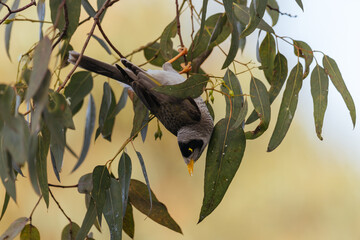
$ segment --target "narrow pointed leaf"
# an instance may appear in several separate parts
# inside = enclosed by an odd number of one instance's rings
[[[99,117],[99,126],[97,130],[97,135],[96,133],[95,139],[96,139],[98,135],[102,132],[105,124],[105,122],[109,113],[110,107],[111,107],[112,97],[111,89],[108,83],[106,82],[104,82],[103,89],[103,95],[101,104],[100,108]]]
[[[83,162],[84,161],[89,149],[91,141],[91,137],[94,129],[96,116],[96,112],[94,100],[91,94],[90,94],[88,106],[86,113],[86,119],[84,137],[82,150],[79,158],[72,172],[74,172]]]
[[[12,20],[10,23],[6,25],[5,30],[5,47],[7,55],[11,62],[10,52],[9,54],[10,44],[12,28],[14,23]],[[21,0],[15,0],[12,5],[11,9],[14,10],[18,9],[20,1]],[[15,14],[11,14],[8,18],[8,20],[14,19],[15,18]]]
[[[53,168],[54,173],[58,181],[60,182],[60,171],[57,167],[57,161],[55,156],[53,152],[54,152],[50,147],[50,155]],[[58,159],[60,160],[60,156]],[[60,151],[58,152],[59,153],[60,153]],[[60,154],[58,154],[60,155],[62,154]]]
[[[273,150],[280,145],[286,134],[289,128],[294,117],[295,112],[297,107],[298,99],[298,95],[302,85],[302,80],[303,68],[300,62],[291,70],[283,96],[275,128],[270,140],[267,151],[269,152]]]
[[[47,156],[49,148],[50,140],[50,139],[47,132],[46,134],[45,131],[41,131],[44,133],[43,136],[39,136],[38,141],[38,147],[36,164],[36,168],[40,189],[44,200],[47,206],[48,209],[49,206],[49,189],[48,185],[47,168]]]
[[[75,240],[84,240],[90,230],[96,219],[97,213],[94,201],[91,197],[90,203],[82,223],[81,227],[77,233]]]
[[[219,205],[239,167],[243,156],[246,144],[245,136],[242,127],[231,130],[229,129],[230,123],[228,119],[222,119],[216,124],[211,137],[206,157],[205,175],[204,184],[204,195],[199,221],[200,222],[206,217]]]
[[[90,17],[94,17],[96,15],[96,11],[94,9],[88,1],[89,0],[81,0],[81,3],[83,7],[87,13]]]
[[[112,114],[110,115],[113,117],[114,117],[125,107],[128,97],[128,90],[129,88],[124,87],[122,93],[116,106]]]
[[[265,76],[267,80],[270,85],[273,85],[273,80],[274,64],[276,52],[275,40],[273,36],[269,33],[267,33],[266,36],[262,42],[260,46],[259,53],[261,61],[262,68]]]
[[[163,32],[160,37],[160,52],[164,59],[166,60],[170,60],[172,57],[173,43],[171,39],[175,37],[176,36],[177,28],[177,21],[175,20],[174,19],[171,23],[166,26]]]
[[[109,227],[110,233],[110,240],[121,240],[122,238],[123,213],[122,190],[123,187],[120,182],[113,178],[110,178],[110,188],[106,190],[106,200],[104,205],[103,212],[105,219]]]
[[[296,2],[302,10],[303,12],[304,10],[302,0],[295,0]]]
[[[20,217],[22,218],[19,218],[13,222],[11,224],[7,229],[0,237],[1,240],[8,240],[13,239],[22,231],[26,224],[29,220],[29,219],[25,217]]]
[[[134,234],[135,228],[134,224],[133,211],[132,204],[131,206],[130,201],[127,205],[125,215],[123,221],[123,229],[126,234],[131,238],[134,239]]]
[[[4,148],[4,138],[0,136],[0,176],[3,184],[5,188],[7,194],[16,202],[16,193],[15,178],[15,174],[13,173],[13,169],[11,163],[11,159],[8,158],[11,156],[9,156]]]
[[[118,173],[119,181],[122,187],[121,197],[122,197],[121,201],[123,202],[123,209],[122,211],[125,216],[125,214],[127,206],[129,191],[130,181],[132,169],[132,164],[129,155],[124,152],[123,153],[120,159],[118,167]]]
[[[39,21],[44,21],[45,17],[45,8],[46,8],[45,4],[45,0],[39,0],[37,4],[37,12]],[[43,38],[43,34],[42,30],[44,22],[40,22],[39,27],[39,38],[41,39]]]
[[[305,59],[305,71],[303,77],[304,80],[307,77],[310,72],[310,64],[312,63],[313,59],[313,52],[310,46],[306,43],[302,41],[294,41],[294,51],[295,55]]]
[[[350,113],[353,125],[353,127],[355,127],[356,121],[356,111],[354,102],[352,97],[347,88],[343,79],[340,71],[335,60],[326,55],[324,55],[323,60],[323,65],[327,74],[329,75],[331,80],[333,84],[337,90],[341,95]]]
[[[34,190],[36,193],[36,194],[40,195],[40,188],[39,186],[37,172],[36,167],[36,163],[38,144],[38,135],[36,134],[32,134],[29,139],[29,151],[28,166],[30,181]]]
[[[322,136],[321,136],[324,117],[327,106],[328,90],[329,80],[327,75],[325,71],[321,66],[317,65],[316,66],[313,70],[311,76],[311,92],[313,100],[314,108],[314,118],[316,131],[317,135],[320,140],[323,140]]]
[[[269,5],[272,9],[268,8],[270,7],[266,8],[266,9],[272,20],[272,26],[275,26],[277,24],[279,17],[280,14],[278,10],[279,10],[279,6],[276,0],[268,0],[268,7]],[[276,8],[277,10],[275,10]]]
[[[73,74],[69,83],[65,88],[64,93],[66,97],[70,102],[70,107],[73,111],[79,104],[91,91],[93,87],[93,79],[90,72],[85,71],[81,71],[74,74]]]
[[[80,229],[79,225],[74,222],[72,222],[65,226],[66,227],[62,230],[61,239],[62,240],[75,240],[76,236]]]
[[[136,151],[137,156],[139,160],[142,170],[143,174],[149,194],[148,193],[149,199],[149,206],[150,206],[148,210],[149,210],[148,216],[150,214],[152,210],[153,202],[152,198],[151,189],[149,180],[146,169],[145,164],[145,163],[142,156],[140,152]]]
[[[225,13],[220,15],[217,21],[213,31],[209,40],[208,47],[212,45],[210,44],[216,43],[217,38],[219,37],[223,30],[227,22],[227,17]],[[201,34],[200,36],[203,34],[201,33],[199,34]]]
[[[106,42],[102,39],[95,35],[92,35],[92,36],[103,48],[109,55],[111,55],[111,51],[109,47]]]
[[[5,213],[7,209],[10,198],[9,194],[6,192],[5,191],[5,195],[2,209],[0,217],[0,222],[4,216]]]
[[[93,200],[96,207],[97,216],[99,220],[100,224],[101,222],[101,217],[103,212],[103,208],[105,203],[106,197],[106,192],[110,187],[110,175],[106,166],[97,166],[93,171],[92,175],[93,181],[93,190],[91,195]]]
[[[129,193],[129,200],[131,204],[141,212],[156,222],[178,233],[182,233],[181,229],[179,226],[170,215],[167,210],[166,206],[158,200],[152,191],[151,192],[153,203],[152,210],[149,215],[150,204],[149,197],[149,193],[146,185],[138,180],[131,179]]]
[[[252,0],[252,2],[250,4],[250,9],[249,11],[250,15],[250,19],[248,24],[244,31],[241,33],[240,38],[243,38],[251,34],[258,26],[264,15],[266,8],[268,0]]]
[[[199,37],[195,43],[196,43],[195,46],[199,44],[201,42],[204,30],[205,30],[206,17],[208,2],[208,0],[203,0],[201,15],[201,20],[199,32]]]
[[[146,107],[142,102],[138,96],[134,95],[133,102],[134,117],[133,118],[133,125],[132,130],[130,136],[133,136],[137,134],[144,126],[144,124],[148,124],[145,121],[149,113],[148,109]]]
[[[244,125],[245,124],[244,121],[246,117],[246,115],[248,111],[248,105],[246,97],[243,103],[243,106],[242,106],[240,111],[237,117],[237,118],[234,123],[231,127],[231,129],[235,129],[239,127]]]
[[[22,230],[20,236],[20,240],[40,240],[40,234],[37,228],[34,226],[30,224],[27,224]]]

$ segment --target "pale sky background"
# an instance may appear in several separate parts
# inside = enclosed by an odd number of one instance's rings
[[[330,83],[329,100],[323,128],[323,142],[317,139],[313,119],[313,109],[310,90],[310,78],[304,80],[294,121],[282,144],[273,153],[266,153],[266,148],[275,124],[280,98],[276,100],[269,129],[259,140],[248,141],[243,161],[221,204],[207,219],[197,225],[202,199],[205,154],[196,164],[194,177],[189,177],[177,146],[176,139],[163,128],[163,141],[153,141],[153,135],[157,124],[150,124],[147,141],[143,144],[138,138],[135,142],[136,149],[143,153],[152,188],[159,200],[166,204],[170,213],[182,228],[184,235],[177,234],[155,223],[134,209],[136,239],[182,239],[186,240],[203,239],[297,239],[301,240],[316,239],[360,239],[360,209],[360,135],[358,126],[353,129],[349,113],[340,95]],[[360,91],[358,59],[360,52],[357,42],[360,36],[358,13],[360,2],[356,0],[339,1],[331,0],[303,1],[305,12],[301,11],[294,0],[279,0],[281,11],[299,16],[295,18],[281,16],[278,25],[274,28],[276,33],[307,42],[313,49],[321,50],[336,60],[358,111],[360,103]],[[157,38],[165,26],[174,18],[175,8],[174,1],[152,0],[122,0],[109,10],[103,22],[103,27],[108,36],[123,53],[127,53]],[[85,164],[75,173],[69,174],[76,160],[67,153],[61,178],[63,185],[75,184],[82,175],[91,171],[96,165],[103,164],[116,153],[119,147],[129,135],[132,118],[132,107],[129,103],[116,119],[112,144],[100,139],[92,146]],[[16,23],[10,52],[14,62],[9,63],[5,53],[3,41],[0,41],[0,82],[14,82],[16,78],[17,57],[28,49],[38,38],[38,24]],[[41,203],[34,214],[33,223],[40,231],[42,239],[59,239],[62,228],[69,223],[51,200],[49,210]],[[19,178],[17,185],[18,203],[11,202],[5,217],[0,223],[1,234],[14,219],[29,215],[38,198],[34,193],[27,178]],[[67,214],[80,225],[85,214],[84,199],[75,189],[52,189],[55,195]],[[75,118],[77,132],[69,131],[68,142],[80,153],[85,112],[84,108]],[[224,57],[216,50],[203,67],[215,75],[223,75],[224,71],[220,70]],[[111,63],[114,59],[103,51],[95,41],[91,41],[86,54]],[[237,55],[240,62],[255,58],[256,32],[247,39],[247,47],[243,55]],[[83,25],[74,36],[73,43],[74,49],[80,50],[91,24]],[[98,112],[100,104],[104,78],[96,78],[93,92]],[[289,70],[296,64],[292,47],[285,43],[280,45],[281,51],[289,60]],[[141,169],[133,150],[129,146],[128,150],[133,162],[133,177],[143,181]],[[218,121],[224,112],[223,98],[217,94],[215,108]],[[192,31],[186,13],[182,18],[182,28],[184,36]],[[109,234],[105,221],[102,235],[93,227],[95,239],[108,239]],[[208,15],[223,10],[220,5],[210,2]],[[238,78],[246,91],[249,84],[249,76],[245,75]],[[49,161],[49,182],[57,183]],[[132,59],[135,64],[144,62],[143,55],[139,54]],[[118,99],[122,87],[111,81]],[[36,19],[36,9],[30,9],[29,15]],[[4,26],[0,26],[0,40],[4,35]],[[69,67],[62,70],[63,77],[70,71]],[[193,0],[197,7],[203,1]],[[255,72],[257,77],[264,79],[260,72]],[[3,187],[0,183],[0,196],[3,196]],[[316,55],[320,63],[322,56]],[[48,8],[46,18],[50,19]],[[83,11],[82,19],[86,17]],[[125,234],[123,239],[129,239]],[[226,42],[223,47],[228,48]]]

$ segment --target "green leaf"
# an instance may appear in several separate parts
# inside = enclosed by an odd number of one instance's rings
[[[268,147],[268,152],[273,151],[276,147],[280,145],[286,134],[294,117],[295,112],[297,107],[298,99],[298,95],[300,90],[302,86],[302,76],[303,68],[300,62],[291,70],[283,96],[277,120],[274,131],[271,137]]]
[[[213,45],[214,44],[216,45],[217,40],[223,31],[224,27],[226,27],[227,22],[228,24],[228,19],[226,14],[224,13],[220,15],[215,25],[214,29],[211,34],[211,36],[208,43],[208,47]],[[200,33],[200,36],[202,36],[202,33]]]
[[[5,30],[5,47],[7,55],[11,62],[11,58],[9,52],[10,47],[10,43],[12,28],[14,22],[12,20],[10,23],[6,25]],[[14,10],[18,9],[20,1],[21,0],[15,0],[12,5],[11,9]],[[11,14],[8,18],[7,20],[11,20],[15,18],[15,14]]]
[[[45,0],[39,0],[37,3],[37,10],[38,18],[40,22],[39,27],[39,38],[41,39],[43,38],[43,34],[42,30],[44,22],[43,22],[45,18],[45,11],[46,7],[45,4]]]
[[[208,2],[208,0],[203,0],[202,8],[201,13],[201,20],[199,32],[199,37],[195,43],[196,43],[197,46],[200,42],[201,42],[204,30],[205,29],[206,17]]]
[[[23,229],[21,232],[20,236],[20,240],[40,240],[40,234],[37,228],[31,224],[27,224]]]
[[[113,117],[114,117],[125,107],[128,97],[128,90],[129,88],[124,87],[121,95],[119,99],[118,103],[117,103],[115,108],[111,115]]]
[[[279,6],[276,0],[268,0],[268,6],[270,6],[272,9],[271,9],[268,7],[266,9],[272,20],[272,26],[275,26],[277,24],[279,17],[279,11],[276,11],[279,10]],[[276,10],[272,10],[274,9],[278,9]]]
[[[121,240],[122,238],[123,213],[122,190],[123,187],[120,182],[113,178],[110,178],[110,188],[106,190],[106,200],[104,205],[103,212],[105,219],[109,227],[110,233],[110,240]]]
[[[322,136],[321,136],[324,117],[327,106],[328,90],[329,80],[327,75],[325,71],[321,66],[317,65],[316,66],[313,70],[311,76],[311,92],[313,100],[314,108],[314,118],[316,131],[317,135],[320,140],[323,140]]]
[[[234,4],[234,13],[236,17],[241,23],[245,25],[249,23],[250,17],[250,9],[245,6],[246,5],[242,5],[235,3]],[[270,33],[275,33],[271,26],[264,21],[265,20],[260,19],[260,21],[258,25],[255,27],[261,30],[263,30]]]
[[[250,93],[252,102],[256,112],[260,119],[260,123],[259,124],[254,131],[250,131],[245,134],[247,139],[254,139],[262,135],[267,129],[268,128],[271,116],[271,113],[269,97],[266,87],[259,79],[252,77],[250,84]]]
[[[294,41],[294,51],[295,55],[305,59],[305,71],[303,77],[304,80],[308,75],[310,71],[310,68],[309,68],[313,60],[313,52],[309,45],[306,43],[302,41]]]
[[[148,177],[145,165],[145,163],[142,156],[140,152],[136,151],[137,156],[139,160],[142,170],[143,174],[149,194],[148,193],[149,198],[149,202],[150,208],[149,206],[149,211],[148,216],[152,210],[153,203],[151,191],[150,183]]]
[[[0,176],[1,178],[7,194],[16,202],[16,196],[15,175],[12,167],[11,158],[8,154],[4,148],[4,138],[0,136]],[[5,202],[4,205],[5,207]]]
[[[145,106],[140,99],[140,98],[135,95],[134,94],[133,101],[133,108],[134,112],[133,123],[133,127],[131,132],[130,137],[136,135],[143,127],[143,126],[148,123],[145,120],[147,117],[149,113],[148,109]]]
[[[59,182],[60,182],[60,174],[63,162],[63,158],[64,154],[65,146],[56,142],[55,138],[51,136],[50,139],[50,152],[51,160],[54,172]]]
[[[3,121],[11,127],[11,128],[16,129],[16,127],[13,123],[12,118],[12,112],[15,99],[15,94],[14,90],[10,85],[0,84],[0,110],[1,108],[0,115],[0,120],[5,120]]]
[[[106,166],[100,166],[100,165],[95,167],[92,174],[93,182],[93,188],[92,193],[91,195],[93,200],[96,207],[97,216],[99,220],[100,224],[101,222],[101,218],[106,198],[106,192],[110,187],[110,175]]]
[[[36,161],[38,146],[38,134],[36,133],[37,134],[32,134],[29,139],[29,149],[28,166],[30,181],[36,194],[40,195],[40,190],[39,186],[37,173],[36,166]]]
[[[61,48],[58,53],[57,56],[60,56],[60,60],[61,64],[60,65],[62,69],[70,64],[68,60],[69,56],[69,51],[72,51],[73,49],[72,45],[69,42],[69,40],[65,40],[62,45]]]
[[[96,221],[97,212],[95,206],[94,200],[91,197],[90,201],[89,206],[86,213],[82,223],[81,227],[77,233],[75,240],[84,240],[87,234],[91,228],[94,223],[95,219]]]
[[[263,71],[266,78],[270,85],[273,85],[273,81],[277,80],[273,80],[274,64],[276,52],[275,40],[273,36],[269,33],[267,33],[266,36],[260,45],[259,54]]]
[[[224,95],[226,103],[226,114],[225,118],[228,119],[230,115],[230,111],[232,111],[232,119],[237,119],[243,105],[243,101],[244,101],[241,88],[240,83],[238,79],[234,73],[229,69],[228,69],[225,74],[223,79],[225,83],[225,87],[224,85],[221,86],[221,90],[225,93],[228,94]],[[229,95],[230,99],[229,99],[227,95]],[[230,100],[231,100],[231,104],[230,105]],[[231,108],[232,105],[232,110]]]
[[[63,126],[65,128],[75,129],[75,126],[72,117],[72,113],[67,101],[63,95],[57,92],[50,92],[49,97],[49,101],[47,106],[46,113],[50,117],[52,121],[58,123],[59,126]]]
[[[303,12],[304,10],[302,0],[295,0],[296,2],[302,10]]]
[[[152,65],[162,67],[162,66],[166,61],[160,52],[160,44],[157,42],[156,42],[152,44],[147,46],[148,47],[144,48],[144,55],[147,61]],[[181,63],[181,59],[179,58],[172,64],[173,68],[178,71],[181,71],[182,69],[180,65]],[[176,56],[179,53],[175,50],[172,50],[172,57]]]
[[[93,79],[90,72],[85,71],[81,71],[74,74],[73,74],[69,83],[66,87],[64,91],[64,93],[67,99],[69,99],[70,103],[70,107],[72,111],[73,111],[76,106],[90,93],[93,87]]]
[[[89,0],[81,0],[81,3],[83,7],[87,13],[90,17],[94,17],[96,15],[96,11],[94,9],[88,1]]]
[[[131,206],[130,201],[127,205],[125,215],[123,221],[123,229],[126,234],[131,238],[133,239],[134,237],[134,226],[133,211],[132,204]]]
[[[92,173],[89,173],[84,175],[79,179],[77,188],[79,193],[91,193],[91,192],[93,189],[93,182]]]
[[[129,193],[129,200],[131,204],[141,212],[159,224],[164,226],[178,233],[182,233],[181,229],[168,212],[166,206],[158,200],[152,191],[151,192],[153,205],[152,206],[152,210],[149,214],[150,204],[149,197],[149,193],[146,185],[138,180],[131,179]]]
[[[245,97],[245,101],[244,101],[240,111],[237,118],[235,122],[231,127],[231,129],[235,129],[239,127],[244,125],[244,121],[246,117],[246,115],[248,111],[248,105],[247,100]]]
[[[5,213],[8,206],[8,205],[10,198],[9,194],[6,192],[5,193],[4,201],[0,217],[0,221],[1,221]]]
[[[37,93],[39,88],[42,87],[42,82],[43,84],[48,68],[48,66],[52,49],[51,46],[51,41],[48,37],[44,37],[39,43],[35,49],[33,61],[33,69],[31,73],[30,79],[29,86],[27,90],[25,99],[28,101]]]
[[[160,52],[163,57],[166,61],[171,59],[172,57],[173,43],[171,39],[175,37],[177,32],[177,23],[176,19],[174,20],[166,26],[163,32],[160,37]]]
[[[101,104],[100,108],[99,119],[99,126],[96,132],[95,139],[99,136],[100,132],[102,134],[103,138],[104,138],[109,141],[111,141],[111,136],[115,118],[110,114],[114,111],[114,110],[116,106],[115,98],[112,90],[110,86],[107,82],[104,82],[103,89],[103,95]]]
[[[97,36],[93,34],[94,35],[91,35],[104,49],[109,55],[111,55],[111,51],[109,47],[105,41]]]
[[[7,229],[0,237],[1,240],[7,240],[14,239],[22,230],[25,226],[29,219],[25,217],[20,217],[22,218],[19,218],[13,222],[11,224]]]
[[[213,120],[215,119],[215,114],[213,109],[210,103],[208,102],[206,102],[206,105],[209,112]],[[161,136],[159,136],[161,140],[162,133]],[[160,128],[159,129],[161,132]]]
[[[154,88],[155,91],[171,96],[184,99],[187,98],[195,98],[200,96],[203,92],[206,86],[208,81],[208,77],[203,75],[197,74],[193,75],[192,75],[184,82],[179,84],[173,85],[165,85]]]
[[[74,222],[72,222],[65,226],[66,227],[62,230],[61,239],[62,240],[75,240],[76,236],[80,229],[79,225]]]
[[[204,184],[204,197],[200,214],[199,221],[200,222],[206,217],[219,205],[225,194],[236,172],[240,165],[244,152],[246,144],[245,136],[242,127],[230,130],[229,128],[230,124],[229,119],[222,119],[215,125],[209,145],[206,157],[205,175]]]
[[[240,38],[243,38],[251,34],[258,26],[264,15],[266,8],[268,0],[252,0],[250,4],[250,9],[249,11],[250,15],[250,19],[247,26],[243,32],[241,33]]]
[[[76,30],[78,26],[79,22],[81,6],[81,1],[77,0],[66,0],[67,9],[68,17],[69,24],[66,33],[66,39],[70,40],[70,39]],[[65,25],[65,19],[63,7],[59,9],[59,6],[62,4],[63,0],[51,0],[50,2],[51,18],[54,25],[57,23],[55,27],[61,32],[64,29]],[[59,18],[57,22],[57,18],[58,14],[60,15]]]
[[[350,113],[353,125],[353,127],[355,127],[356,121],[356,111],[354,102],[345,84],[339,69],[335,60],[326,55],[324,55],[323,60],[323,65],[327,74],[329,75],[331,80],[333,84],[344,100],[348,109]]]
[[[122,211],[125,216],[125,214],[127,206],[129,191],[130,182],[132,167],[131,159],[127,153],[123,152],[123,153],[120,159],[118,167],[118,173],[119,181],[122,187],[121,197],[123,198],[121,200],[123,204],[123,209]]]
[[[79,158],[75,166],[72,171],[73,173],[83,162],[84,161],[89,149],[91,141],[91,137],[94,129],[95,124],[96,112],[94,100],[91,94],[90,94],[88,106],[86,113],[86,119],[84,137],[82,150]]]
[[[100,10],[103,5],[106,1],[107,0],[97,0],[97,9]],[[100,17],[100,22],[101,22],[105,15],[106,11],[106,8],[105,10],[101,16]]]
[[[49,148],[50,142],[50,138],[49,133],[45,133],[48,131],[44,129],[43,128],[42,135],[43,136],[39,135],[38,142],[38,147],[36,165],[36,170],[39,184],[42,195],[48,209],[49,205],[49,189],[48,185],[47,168],[47,156]]]

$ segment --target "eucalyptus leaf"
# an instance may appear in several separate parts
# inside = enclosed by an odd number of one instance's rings
[[[146,184],[149,194],[148,193],[149,199],[149,211],[148,215],[151,214],[153,204],[153,200],[152,197],[150,184],[146,169],[145,164],[145,163],[142,156],[140,152],[136,151],[137,156],[139,160],[142,170],[143,174]]]
[[[61,240],[75,240],[77,234],[80,229],[79,225],[74,222],[72,222],[65,226],[65,227],[62,231],[61,236]]]
[[[77,188],[79,193],[81,193],[86,194],[86,193],[90,194],[92,192],[93,188],[93,182],[92,173],[87,173],[89,174],[86,174],[81,177],[80,178],[78,182]]]
[[[48,185],[47,168],[47,156],[49,148],[50,142],[50,138],[49,133],[46,133],[46,130],[43,129],[42,132],[43,134],[39,136],[38,141],[38,147],[36,161],[36,170],[41,193],[48,209],[49,206],[49,189]]]
[[[16,202],[16,193],[15,176],[11,163],[11,159],[4,148],[4,138],[0,136],[0,176],[4,186],[7,194]],[[5,202],[4,205],[5,207]]]
[[[309,68],[313,60],[313,52],[309,45],[306,43],[302,41],[294,41],[294,51],[295,55],[305,59],[305,71],[303,77],[304,80],[308,75],[310,71],[310,68]]]
[[[242,33],[241,32],[240,38],[243,38],[251,34],[258,26],[264,15],[266,8],[268,0],[252,0],[250,4],[250,10],[249,8],[250,18],[249,23]]]
[[[104,40],[97,36],[93,34],[94,35],[91,35],[103,48],[109,55],[111,55],[111,51],[108,45]]]
[[[122,211],[125,216],[125,214],[127,206],[129,191],[130,181],[132,169],[132,165],[131,160],[128,154],[124,152],[123,152],[118,165],[118,173],[119,181],[122,187],[121,196],[121,200],[123,204],[123,209]]]
[[[101,225],[101,217],[103,212],[103,208],[106,200],[106,192],[110,187],[110,175],[106,166],[100,166],[100,165],[95,167],[92,174],[93,182],[92,198],[96,207],[97,216],[99,220],[99,221]]]
[[[46,7],[45,4],[45,0],[39,0],[37,3],[37,10],[38,18],[40,22],[39,27],[39,38],[41,39],[43,38],[43,34],[42,30],[44,22],[43,24],[43,22],[45,18],[45,11]]]
[[[272,20],[272,26],[275,26],[277,24],[279,17],[280,13],[279,12],[279,6],[276,0],[268,0],[268,8],[267,6],[266,10],[270,16]],[[269,5],[272,8],[271,10],[269,7]]]
[[[174,20],[166,26],[160,37],[160,52],[162,56],[166,61],[171,59],[172,57],[173,43],[171,39],[175,37],[176,36],[177,28],[177,23],[176,19]]]
[[[135,95],[134,94],[133,101],[133,111],[134,109],[133,125],[132,130],[130,136],[131,137],[137,134],[144,126],[144,125],[148,123],[145,120],[149,114],[149,112],[147,108],[145,106],[140,99],[140,98]]]
[[[39,231],[36,227],[31,224],[27,224],[22,230],[20,236],[20,240],[40,240],[40,235]]]
[[[197,40],[196,45],[197,45],[201,42],[204,30],[205,30],[206,14],[207,12],[208,0],[203,0],[201,15],[201,20],[199,32],[199,38]]]
[[[261,66],[263,70],[265,76],[270,85],[273,85],[273,81],[277,80],[273,80],[274,64],[276,52],[275,40],[273,36],[269,33],[267,33],[266,36],[262,42],[260,46],[259,53],[261,61]]]
[[[12,28],[14,23],[12,20],[10,23],[6,25],[5,30],[5,47],[7,55],[8,56],[10,61],[11,61],[10,53],[9,52],[10,48],[10,44]],[[11,9],[14,10],[18,9],[20,1],[21,0],[15,0],[12,5]],[[15,14],[11,14],[7,19],[7,20],[11,20],[15,18]],[[2,5],[1,3],[0,5]]]
[[[304,10],[302,0],[295,0],[296,2],[302,10],[303,12]]]
[[[91,197],[90,202],[88,208],[82,223],[81,227],[78,231],[76,235],[76,240],[84,240],[87,234],[90,230],[96,219],[97,213],[94,201]]]
[[[90,17],[94,17],[96,14],[96,12],[89,2],[88,0],[81,0],[81,3],[83,7],[87,13]]]
[[[162,67],[162,66],[166,61],[164,57],[160,53],[160,44],[157,42],[154,43],[149,45],[145,48],[144,49],[144,56],[149,63],[155,66]],[[178,71],[181,71],[182,69],[180,65],[181,63],[181,59],[179,58],[172,64],[173,68]],[[177,51],[173,49],[172,52],[172,57],[176,56],[178,53]]]
[[[70,108],[73,110],[91,91],[93,87],[93,79],[90,72],[85,71],[81,71],[74,74],[73,74],[68,85],[65,88],[64,93],[66,97],[70,102]]]
[[[22,218],[19,218],[13,222],[11,224],[7,229],[0,237],[1,240],[8,240],[13,239],[22,231],[26,224],[29,220],[29,219],[25,217],[20,217]]]
[[[131,238],[134,239],[134,235],[135,227],[134,225],[133,210],[132,206],[129,201],[127,204],[125,215],[123,221],[123,229],[126,234]]]
[[[0,222],[4,216],[5,213],[7,209],[10,198],[9,194],[5,191],[5,195],[2,209],[0,217]]]

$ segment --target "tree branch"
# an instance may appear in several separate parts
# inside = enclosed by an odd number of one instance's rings
[[[1,4],[7,8],[8,12],[0,21],[0,24],[2,24],[11,14],[23,11],[30,7],[34,5],[35,7],[36,5],[36,4],[35,0],[31,0],[31,2],[23,7],[19,8],[15,10],[11,10],[9,6],[4,3],[0,1],[0,5]]]

